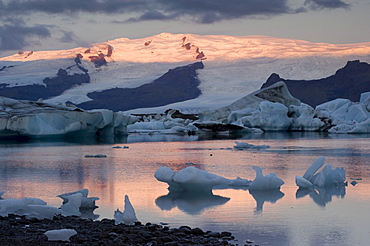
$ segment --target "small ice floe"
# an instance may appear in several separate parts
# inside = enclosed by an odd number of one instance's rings
[[[67,216],[80,216],[81,214],[79,210],[79,209],[81,205],[82,195],[81,193],[78,193],[67,196],[66,195],[66,199],[69,201],[61,206],[62,215]]]
[[[272,173],[265,175],[263,175],[261,167],[253,166],[253,168],[256,172],[256,176],[254,180],[249,184],[249,190],[262,190],[279,189],[284,183],[284,181],[276,176],[276,174],[272,172]]]
[[[138,221],[137,219],[135,211],[127,195],[125,195],[124,202],[124,211],[122,212],[118,209],[114,212],[114,216],[115,222],[116,225],[121,224],[131,225],[136,224],[134,223]]]
[[[6,192],[4,191],[0,191],[0,199],[2,199],[2,195]]]
[[[266,145],[256,145],[250,144],[246,142],[234,142],[237,144],[233,147],[238,150],[243,150],[250,149],[257,150],[270,148],[270,146]]]
[[[77,234],[77,232],[73,229],[62,229],[58,230],[51,230],[47,231],[44,233],[47,237],[49,241],[70,241],[70,237],[71,237]]]
[[[6,199],[0,200],[0,216],[7,217],[9,213],[10,214],[13,214],[18,211],[19,215],[26,215],[29,209],[28,205],[40,205],[45,206],[47,203],[40,199],[36,198],[30,198],[26,197],[22,199]]]
[[[77,191],[63,194],[56,196],[63,199],[63,203],[67,203],[68,201],[68,196],[78,193],[81,193],[82,195],[81,204],[80,208],[86,209],[97,208],[95,201],[100,199],[97,197],[88,197],[88,189],[82,189]]]
[[[102,154],[99,154],[95,155],[86,155],[83,157],[88,158],[105,158],[108,156],[103,154]]]
[[[328,163],[320,172],[316,172],[325,164],[325,157],[322,156],[317,158],[307,170],[302,177],[296,175],[296,184],[301,188],[325,187],[334,187],[342,185],[345,185],[345,179],[346,173],[344,168],[338,168],[332,169],[332,166]]]

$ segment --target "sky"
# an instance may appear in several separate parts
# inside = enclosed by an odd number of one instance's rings
[[[147,37],[165,32],[177,34],[222,35],[240,36],[257,35],[306,40],[306,41],[339,44],[366,42],[370,42],[370,27],[369,23],[370,1],[366,0],[0,0],[0,57],[10,55],[22,50],[52,50],[69,49],[82,46],[87,47],[92,44],[122,37],[132,39]]]

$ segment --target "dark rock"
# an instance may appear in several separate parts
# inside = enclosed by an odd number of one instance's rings
[[[199,62],[185,66],[169,70],[167,73],[152,82],[136,88],[118,88],[106,90],[99,92],[88,93],[88,96],[93,100],[78,104],[78,107],[89,110],[90,109],[104,108],[114,111],[124,111],[137,108],[156,107],[192,99],[196,98],[202,93],[198,87],[201,82],[198,80],[196,70],[205,68],[202,62]]]
[[[11,87],[5,87],[0,85],[0,96],[3,96],[15,99],[37,101],[40,97],[45,99],[60,95],[66,90],[70,89],[74,86],[79,85],[90,82],[90,77],[87,72],[87,70],[83,68],[79,65],[77,65],[84,73],[69,75],[67,72],[67,70],[60,68],[57,73],[55,77],[51,78],[45,78],[43,81],[46,86],[42,85],[31,85]]]
[[[266,88],[277,82],[282,81],[286,84],[292,96],[313,107],[323,103],[329,101],[339,98],[345,98],[355,102],[359,101],[361,93],[370,91],[370,64],[356,60],[354,61],[348,61],[345,67],[340,69],[333,75],[326,78],[315,80],[291,80],[280,78],[280,76],[276,74],[272,74],[262,86],[261,88]]]
[[[95,67],[97,68],[107,64],[107,62],[104,57],[104,54],[101,53],[97,56],[90,56],[88,57],[93,64],[94,62]]]
[[[240,126],[232,124],[214,123],[194,123],[195,126],[199,129],[206,131],[215,132],[219,132],[228,131],[230,132],[243,130],[244,128]]]

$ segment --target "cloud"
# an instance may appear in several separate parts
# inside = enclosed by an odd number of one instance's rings
[[[34,43],[35,43],[34,38],[49,38],[51,35],[50,26],[42,25],[37,25],[29,27],[24,25],[21,23],[19,24],[6,24],[0,27],[0,51],[9,50],[21,50],[25,47]]]
[[[235,19],[258,15],[268,16],[300,12],[303,9],[292,9],[288,0],[201,0],[203,1],[195,0],[76,0],[34,0],[10,1],[0,0],[0,16],[10,16],[30,14],[34,13],[59,14],[63,14],[67,15],[79,13],[102,14],[124,14],[137,15],[127,21],[133,21],[183,19],[189,20],[194,22],[207,24],[225,20]],[[306,0],[311,2],[313,1],[322,2],[326,0]],[[340,1],[338,0],[327,0],[330,1]]]
[[[309,6],[310,8],[315,10],[318,9],[339,9],[337,8],[349,9],[350,7],[350,5],[343,2],[344,1],[338,0],[306,0],[304,4]]]

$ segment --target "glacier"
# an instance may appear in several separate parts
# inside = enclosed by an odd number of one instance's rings
[[[284,82],[278,82],[268,87],[258,90],[239,99],[230,105],[213,110],[207,110],[195,115],[174,116],[177,111],[173,109],[161,114],[134,115],[126,112],[115,112],[106,109],[94,110],[83,110],[72,105],[47,103],[42,100],[34,101],[12,99],[0,96],[0,138],[15,137],[29,137],[36,138],[55,137],[59,138],[70,137],[90,137],[111,138],[115,136],[137,133],[151,134],[155,133],[166,134],[197,134],[208,130],[217,133],[221,131],[226,132],[259,133],[274,131],[323,131],[331,133],[339,133],[358,134],[370,132],[370,92],[362,93],[359,102],[353,102],[347,99],[338,99],[318,105],[315,109],[293,97]]]
[[[80,47],[68,50],[27,52],[6,57],[0,58],[0,67],[5,67],[0,72],[0,85],[5,88],[12,88],[36,85],[43,86],[47,89],[45,78],[53,78],[61,68],[66,71],[68,76],[88,74],[90,82],[77,85],[64,90],[60,95],[44,98],[47,102],[56,104],[70,102],[76,105],[93,100],[87,94],[118,88],[126,88],[130,89],[149,84],[167,72],[175,68],[199,62],[203,62],[204,68],[196,71],[198,78],[201,82],[199,88],[202,94],[195,99],[172,103],[164,106],[143,108],[127,111],[131,113],[160,113],[170,108],[177,109],[183,112],[196,113],[209,109],[215,109],[226,106],[245,95],[259,89],[271,73],[277,73],[284,78],[309,80],[323,78],[333,74],[351,60],[360,60],[370,63],[370,43],[346,44],[336,45],[262,36],[243,36],[237,37],[218,35],[203,35],[162,33],[154,36],[137,39],[121,38],[91,45],[90,47]],[[98,57],[102,55],[106,62],[104,66],[96,66],[91,57]],[[205,56],[199,57],[200,52]]]

